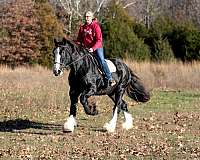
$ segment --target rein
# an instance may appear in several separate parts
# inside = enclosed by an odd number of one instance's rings
[[[70,63],[66,65],[63,63],[59,63],[65,67],[62,68],[66,68],[71,65],[79,61],[88,55],[90,54],[85,54],[85,55],[76,60],[75,60]]]
[[[67,67],[79,61],[85,57],[88,56],[93,56],[89,53],[86,53],[86,54],[80,57],[79,59],[75,60],[68,64],[55,62],[54,64],[58,64],[62,65],[62,68],[69,68]],[[62,47],[66,48],[67,47],[63,45]]]

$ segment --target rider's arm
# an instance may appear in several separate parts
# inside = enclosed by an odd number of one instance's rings
[[[95,37],[95,42],[96,42],[92,48],[94,51],[98,48],[102,48],[102,34],[100,26],[97,24],[94,26],[94,30],[95,34],[93,35],[95,35],[94,39]]]

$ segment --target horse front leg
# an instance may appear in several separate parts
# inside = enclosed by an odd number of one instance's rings
[[[77,105],[78,101],[79,93],[74,90],[70,90],[69,94],[70,96],[71,105],[70,106],[70,112],[69,116],[64,124],[63,129],[64,132],[72,132],[74,131],[74,127],[77,126],[76,119],[75,120],[77,109]]]
[[[86,91],[86,90],[82,93],[80,97],[80,101],[84,108],[85,113],[89,115],[93,115],[93,116],[98,114],[98,111],[96,109],[92,109],[89,107],[88,100],[89,97],[95,94],[96,90],[96,88],[97,87],[94,86],[90,87],[90,89]]]

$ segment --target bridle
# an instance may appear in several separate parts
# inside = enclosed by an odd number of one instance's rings
[[[55,62],[54,65],[59,64],[61,65],[60,69],[61,67],[61,71],[62,69],[66,69],[72,65],[73,64],[81,60],[85,57],[88,56],[93,56],[91,54],[87,53],[86,53],[78,59],[75,60],[67,64],[58,62]],[[68,47],[64,45],[60,45],[56,47],[61,47],[66,48]],[[62,52],[61,56],[61,58],[63,54]],[[76,51],[77,53],[79,52],[77,51]]]

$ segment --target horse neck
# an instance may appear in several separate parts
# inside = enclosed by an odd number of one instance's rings
[[[73,56],[71,58],[74,63],[70,66],[71,70],[76,74],[80,73],[79,72],[83,73],[87,73],[90,68],[90,62],[91,64],[90,60],[91,62],[89,55],[84,55],[88,53],[85,53],[77,51],[77,53],[76,54],[72,54]]]

